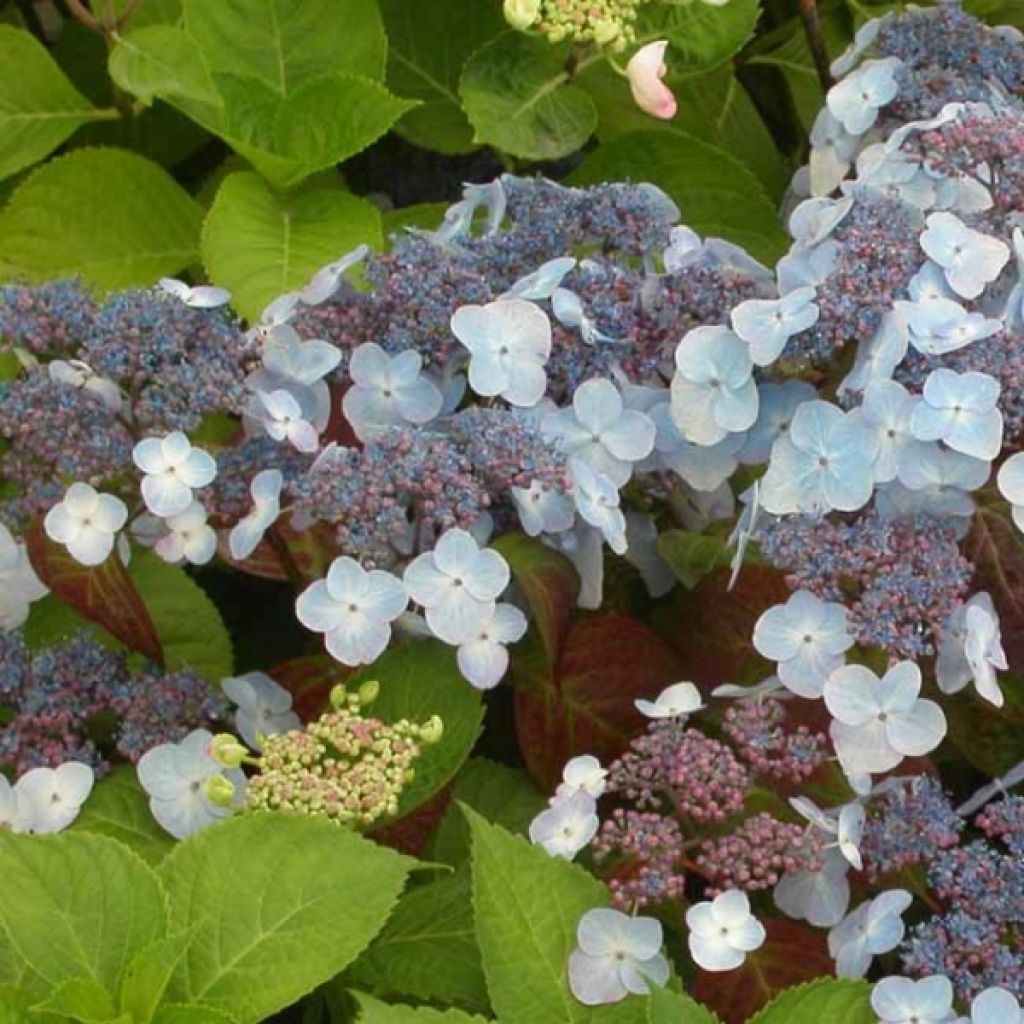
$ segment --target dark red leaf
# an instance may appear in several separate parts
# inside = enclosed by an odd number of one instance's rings
[[[285,518],[275,525],[275,530],[285,545],[300,575],[310,581],[322,577],[337,551],[329,525],[321,523],[301,532],[294,530]],[[288,576],[280,558],[269,541],[265,538],[247,559],[240,561],[232,558],[226,540],[222,537],[219,547],[218,554],[226,563],[249,575],[280,581],[288,581]]]
[[[787,920],[771,919],[764,922],[767,933],[766,942],[760,949],[748,955],[744,964],[735,970],[724,972],[699,972],[692,996],[715,1012],[724,1024],[743,1024],[783,989],[833,973],[833,963],[828,953],[824,933],[803,924]]]
[[[573,565],[566,557],[520,531],[499,537],[492,545],[509,563],[514,579],[526,598],[550,665],[557,662],[561,645],[579,590],[579,578]]]
[[[293,695],[293,705],[296,712],[305,723],[326,710],[332,688],[339,683],[343,683],[354,674],[354,670],[342,665],[326,654],[316,654],[291,659],[277,663],[268,669],[268,674]]]
[[[453,783],[449,783],[426,802],[407,815],[372,831],[370,834],[374,840],[400,852],[419,858],[424,852],[430,838],[444,816],[451,802]]]
[[[621,753],[630,739],[641,731],[645,721],[632,704],[637,697],[653,698],[663,687],[679,679],[679,658],[659,635],[639,621],[618,613],[592,615],[572,622],[567,631],[555,672],[551,672],[545,655],[537,643],[523,645],[516,653],[514,672],[517,736],[529,769],[544,790],[554,790],[565,762],[575,755],[589,753],[607,761]]]
[[[98,624],[123,644],[157,663],[163,663],[163,651],[157,631],[141,596],[131,580],[119,556],[115,552],[99,566],[89,567],[78,563],[64,547],[50,540],[40,521],[35,521],[26,532],[25,539],[28,555],[35,572],[56,597],[70,605],[83,617]]]

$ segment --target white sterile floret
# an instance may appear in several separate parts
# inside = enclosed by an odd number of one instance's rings
[[[859,848],[867,813],[862,805],[855,802],[844,805],[836,810],[827,812],[818,807],[813,801],[805,797],[795,797],[790,799],[789,804],[803,817],[819,829],[829,835],[835,837],[835,841],[826,845],[826,849],[836,848],[847,862],[858,870],[862,870],[863,864]]]
[[[341,556],[332,562],[325,579],[314,582],[301,593],[296,602],[296,615],[300,622],[310,630],[324,634],[326,649],[335,659],[349,666],[371,663],[382,654],[391,638],[391,624],[407,607],[409,598],[403,583],[391,574],[381,570],[366,570],[351,557]]]
[[[515,643],[524,636],[528,625],[526,617],[520,609],[511,604],[499,603],[495,608],[491,620],[484,625],[475,639],[459,645],[456,654],[458,667],[464,678],[478,689],[484,690],[494,688],[505,675],[509,664],[508,644]]]
[[[842,604],[824,601],[807,591],[797,591],[782,605],[775,606],[762,613],[755,626],[753,644],[758,653],[778,664],[778,676],[787,689],[799,696],[810,698],[820,697],[830,674],[844,664],[844,654],[855,642],[849,630],[847,611]]]
[[[913,511],[906,509],[912,514],[919,512],[940,517],[970,517],[976,508],[969,493],[984,486],[990,476],[990,466],[987,461],[953,451],[930,442],[907,446],[901,453],[898,468],[898,481],[912,493],[915,499]]]
[[[827,239],[852,210],[854,203],[851,198],[845,197],[840,199],[814,198],[806,200],[799,204],[790,216],[788,227],[796,246],[801,249],[816,247]]]
[[[833,239],[828,239],[812,247],[794,246],[787,255],[781,258],[776,265],[776,272],[779,295],[785,295],[806,287],[816,288],[826,280],[834,269],[840,250],[839,246]]]
[[[850,169],[860,141],[860,136],[849,133],[827,107],[823,106],[819,111],[812,125],[809,140],[811,145],[807,168],[807,193],[814,197],[826,197],[840,186]]]
[[[814,400],[802,404],[796,411],[788,431],[774,443],[768,468],[762,480],[761,501],[765,510],[772,514],[788,514],[798,512],[854,511],[866,505],[874,491],[874,435],[859,419],[824,401]]]
[[[253,502],[253,509],[236,524],[229,534],[229,549],[233,558],[243,560],[249,557],[262,540],[266,531],[276,520],[280,513],[280,495],[283,484],[283,477],[279,469],[261,471],[253,479],[250,485],[250,492]]]
[[[442,393],[436,385],[422,373],[423,357],[411,348],[392,357],[374,342],[367,342],[353,350],[348,369],[353,382],[343,397],[343,412],[358,438],[363,441],[369,440],[388,428],[410,424],[422,425],[433,419],[440,413],[443,403]]]
[[[349,253],[319,269],[300,294],[301,300],[305,305],[317,305],[327,301],[337,293],[341,286],[347,271],[364,259],[370,250],[366,244],[361,244]]]
[[[977,994],[971,1002],[969,1024],[1024,1024],[1024,1010],[1014,995],[1004,988],[990,987]]]
[[[877,331],[872,337],[858,344],[853,367],[837,388],[837,393],[840,397],[852,390],[863,390],[873,379],[891,379],[896,368],[905,359],[909,345],[909,329],[905,317],[897,312],[891,311],[885,314]]]
[[[832,61],[830,68],[831,75],[837,79],[842,78],[855,68],[861,57],[869,50],[876,40],[881,29],[892,18],[891,13],[878,18],[873,18],[863,23],[856,32],[853,40],[838,58]]]
[[[794,289],[778,299],[749,299],[738,304],[731,312],[732,330],[749,345],[751,359],[757,366],[767,366],[780,357],[789,339],[814,325],[819,317],[819,308],[815,302],[815,288],[805,286]]]
[[[594,755],[581,755],[568,760],[563,769],[562,780],[557,789],[551,804],[557,803],[580,791],[585,792],[596,800],[605,792],[608,772]]]
[[[973,299],[981,295],[987,285],[997,279],[1010,257],[1010,247],[1001,240],[984,234],[968,227],[954,214],[947,212],[936,212],[928,215],[926,228],[921,234],[920,245],[928,257],[943,268],[948,284],[962,298]]]
[[[630,510],[625,513],[627,548],[624,557],[638,572],[651,598],[663,597],[673,589],[677,582],[677,577],[668,564],[661,556],[658,549],[658,529],[653,517],[639,512]]]
[[[777,699],[784,699],[790,696],[777,676],[768,677],[758,684],[747,686],[727,683],[719,685],[712,691],[711,695],[716,698],[746,701],[751,700],[760,700],[769,695]]]
[[[754,536],[760,511],[760,480],[755,480],[753,484],[739,496],[743,506],[743,510],[737,519],[727,541],[728,545],[735,548],[730,562],[730,578],[726,589],[732,590],[738,579],[744,563],[747,549]]]
[[[757,387],[753,377],[753,364],[747,344],[728,328],[717,326],[705,326],[692,329],[681,340],[675,352],[676,370],[671,383],[671,412],[673,420],[684,438],[699,445],[715,445],[731,433],[746,431],[756,421],[759,405]]]
[[[592,841],[597,832],[599,825],[595,797],[582,790],[577,790],[538,813],[531,822],[528,831],[531,842],[544,848],[550,855],[571,860]]]
[[[545,262],[536,270],[519,279],[500,297],[499,301],[517,299],[533,302],[549,299],[567,274],[577,266],[577,259],[570,257],[560,257]]]
[[[301,728],[301,721],[292,708],[292,694],[263,672],[254,671],[235,677],[222,679],[221,687],[226,696],[237,706],[234,717],[236,729],[247,744],[253,749],[260,750],[264,738]]]
[[[258,391],[248,409],[249,414],[260,423],[266,434],[276,441],[289,443],[298,451],[309,454],[317,451],[319,444],[319,436],[315,425],[304,417],[303,409],[294,395],[289,390],[280,389],[269,392]]]
[[[826,103],[829,111],[843,126],[846,131],[853,135],[862,135],[876,122],[879,110],[894,99],[899,89],[897,74],[903,64],[898,58],[890,57],[882,59],[866,61],[858,68],[833,86],[827,94]]]
[[[894,950],[903,940],[905,931],[902,915],[912,903],[911,893],[901,889],[886,891],[863,903],[830,930],[827,938],[829,952],[835,962],[837,977],[862,978],[867,972],[874,956]]]
[[[714,900],[698,903],[688,909],[685,916],[689,932],[687,941],[691,956],[698,965],[707,971],[725,971],[732,970],[742,965],[748,953],[760,948],[766,937],[765,929],[751,914],[749,898],[745,892],[733,889],[720,893]]]
[[[139,782],[148,795],[150,809],[159,825],[174,837],[183,840],[231,814],[244,800],[246,778],[241,770],[224,768],[209,754],[213,735],[203,728],[190,733],[179,743],[165,743],[152,748],[141,757],[136,767]],[[212,787],[222,788],[224,779],[234,788],[231,799],[225,803],[218,793],[216,799],[210,799]]]
[[[921,168],[920,162],[899,151],[891,151],[882,143],[876,143],[867,147],[858,154],[856,162],[857,176],[855,182],[842,184],[843,191],[854,196],[874,193],[908,203],[923,211],[931,208],[936,201],[936,188],[933,178]]]
[[[136,443],[132,454],[135,465],[145,474],[141,484],[142,496],[148,510],[156,516],[167,517],[185,511],[193,501],[193,490],[207,486],[215,478],[217,470],[215,459],[203,450],[193,447],[187,436],[180,431],[175,431],[162,438],[148,438]]]
[[[908,446],[915,443],[911,430],[911,416],[919,400],[910,394],[903,385],[893,380],[877,379],[871,381],[864,391],[861,406],[855,411],[862,423],[872,431],[875,441],[876,456],[873,468],[876,483],[887,483],[896,480],[901,457]]]
[[[114,382],[95,373],[88,364],[80,360],[53,360],[46,364],[47,372],[51,380],[81,390],[94,397],[109,411],[116,414],[122,410],[123,397],[119,386]]]
[[[208,525],[206,510],[200,501],[193,501],[185,510],[162,520],[163,534],[155,541],[154,550],[162,559],[172,564],[186,562],[196,565],[206,564],[213,558],[217,547],[217,535],[215,530]]]
[[[586,315],[580,297],[574,292],[562,287],[555,289],[551,297],[552,313],[562,326],[579,330],[583,344],[592,345],[598,342],[613,340],[600,331]]]
[[[661,691],[653,702],[643,699],[634,700],[634,705],[645,717],[653,719],[674,718],[688,715],[704,707],[699,690],[692,682],[681,682],[672,685]]]
[[[616,554],[624,555],[628,549],[625,517],[619,506],[620,497],[618,489],[605,475],[596,472],[582,459],[570,459],[570,471],[573,482],[572,496],[580,515],[585,522],[596,529]]]
[[[703,492],[714,491],[725,483],[738,466],[738,454],[746,442],[748,435],[744,433],[729,434],[717,444],[708,446],[698,445],[683,437],[672,417],[670,403],[666,400],[653,405],[646,412],[655,426],[654,452],[637,468],[643,472],[668,471],[674,472],[694,490]]]
[[[916,350],[926,355],[943,355],[965,347],[975,341],[989,337],[1003,329],[1002,321],[985,317],[982,313],[970,313],[961,304],[950,298],[940,297],[924,298],[915,302],[897,301],[894,307],[905,317],[909,330],[909,340]]]
[[[74,821],[93,788],[94,776],[92,768],[84,763],[68,761],[55,768],[43,767],[31,769],[19,778],[13,788],[14,814],[12,829],[17,832],[36,834],[49,834],[61,831]]]
[[[916,438],[923,441],[943,441],[949,448],[966,455],[989,461],[998,455],[1002,445],[1003,419],[997,404],[1001,388],[998,381],[987,374],[971,371],[960,373],[941,367],[931,372],[925,382],[921,402],[915,407],[911,420],[911,431]]]
[[[486,305],[465,305],[456,310],[451,319],[451,330],[470,353],[468,377],[470,387],[478,394],[487,397],[500,396],[514,406],[529,407],[540,401],[547,387],[545,365],[551,350],[551,327],[547,315],[535,304],[520,298],[505,298]]]
[[[403,578],[406,589],[414,602],[424,608],[427,623],[434,634],[448,644],[460,645],[474,641],[493,617],[497,599],[510,583],[510,570],[504,558],[497,551],[481,548],[471,534],[460,528],[452,528],[442,536],[433,551],[421,553],[406,567]]]
[[[997,485],[1000,493],[1010,503],[1013,520],[1019,530],[1024,531],[1024,453],[1017,453],[1006,460],[1000,468],[997,477]]]
[[[190,286],[180,280],[172,278],[160,278],[159,283],[160,288],[167,293],[177,298],[186,305],[195,308],[206,309],[217,308],[225,305],[231,300],[231,293],[225,289],[211,286]]]
[[[663,937],[661,923],[653,918],[627,915],[614,909],[596,908],[583,915],[577,929],[577,948],[569,955],[568,978],[571,991],[580,1002],[592,1006],[615,1003],[624,999],[630,994],[645,995],[652,986],[662,986],[668,981],[670,970],[668,962],[661,952]]]
[[[532,480],[529,488],[511,487],[511,494],[519,515],[523,531],[529,536],[535,537],[542,533],[557,533],[571,528],[575,517],[575,506],[570,496],[547,487],[538,480]]]
[[[73,558],[83,565],[94,566],[103,563],[113,550],[116,535],[127,520],[127,508],[120,499],[112,495],[99,493],[88,484],[77,482],[70,485],[61,501],[50,509],[44,518],[44,529],[49,538],[65,546]]]
[[[788,873],[778,882],[773,891],[773,900],[776,906],[788,916],[798,920],[805,920],[816,928],[829,928],[841,921],[849,905],[850,891],[848,876],[850,865],[838,848],[834,847],[826,851],[823,865],[820,869]]]
[[[817,393],[814,387],[806,381],[792,379],[777,383],[764,383],[759,388],[760,405],[757,419],[749,431],[745,441],[737,456],[740,463],[747,465],[761,465],[769,460],[772,448],[777,438],[786,433],[799,406],[814,399]]]
[[[1008,670],[1008,662],[1002,645],[999,619],[990,595],[985,592],[980,592],[953,611],[942,625],[937,646],[936,677],[940,689],[946,693],[959,692],[971,681],[981,697],[998,707],[1003,705],[1004,697],[997,681],[996,670]]]
[[[669,245],[662,251],[662,258],[665,270],[668,274],[674,274],[700,261],[704,255],[704,247],[700,235],[692,229],[684,225],[676,225],[669,231]]]
[[[830,727],[830,734],[843,770],[848,773],[881,773],[896,767],[906,756],[923,756],[936,748],[946,734],[946,720],[940,707],[932,701],[920,698],[921,673],[915,662],[903,661],[890,668],[881,679],[863,665],[848,665],[835,670],[825,683],[824,698],[827,709],[834,719]]]
[[[633,465],[649,455],[654,447],[655,428],[649,417],[640,411],[625,408],[621,393],[609,379],[596,378],[584,382],[574,393],[571,408],[562,409],[548,415],[542,421],[542,434],[554,440],[566,455],[585,461],[597,472],[608,478],[616,488],[623,486],[631,477]]]
[[[876,984],[871,995],[871,1006],[879,1018],[879,1024],[954,1024],[957,1018],[953,1006],[954,991],[950,980],[943,975],[935,975],[915,980],[903,977],[886,977]]]
[[[25,543],[17,542],[5,525],[0,522],[0,630],[9,631],[23,625],[27,618],[32,603],[46,596],[48,589],[38,578],[29,560]]]

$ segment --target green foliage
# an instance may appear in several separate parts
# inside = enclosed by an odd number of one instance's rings
[[[832,1024],[874,1024],[876,1017],[870,1006],[871,985],[865,981],[842,979],[825,978],[786,990],[750,1020],[749,1024],[817,1024],[823,1020]]]
[[[64,141],[80,126],[90,121],[118,116],[116,111],[97,110],[70,82],[42,44],[27,32],[0,25],[0,66],[4,67],[0,80],[0,179],[7,177],[45,157]]]
[[[375,662],[352,677],[351,688],[355,689],[366,680],[378,680],[381,692],[370,708],[372,715],[386,722],[394,722],[403,718],[425,723],[433,714],[440,716],[443,726],[442,738],[437,743],[424,747],[415,764],[415,777],[404,790],[400,802],[400,814],[407,814],[426,801],[452,778],[467,758],[479,734],[483,716],[481,693],[468,685],[457,669],[453,650],[438,641],[429,640],[391,649]]]
[[[381,218],[375,206],[342,190],[306,186],[302,190],[283,195],[273,193],[256,173],[239,171],[228,176],[221,185],[204,225],[202,243],[203,260],[210,279],[231,290],[235,308],[248,319],[257,319],[261,310],[276,296],[304,286],[316,270],[365,242],[378,248],[381,242]]]
[[[729,566],[732,552],[719,537],[682,530],[668,530],[659,535],[657,543],[658,552],[685,588],[692,589],[715,570]]]
[[[354,993],[360,1009],[359,1024],[484,1024],[484,1018],[468,1014],[456,1009],[439,1010],[428,1007],[415,1007],[404,1005],[389,1005],[362,993]]]
[[[72,830],[107,836],[122,843],[151,865],[158,863],[174,846],[173,840],[156,822],[148,808],[148,797],[138,783],[134,767],[120,764],[106,777],[97,782],[92,793],[72,826]]]
[[[96,287],[109,289],[152,284],[158,277],[176,274],[193,261],[198,252],[201,212],[197,203],[158,165],[127,151],[100,147],[76,150],[37,169],[18,186],[0,215],[0,263],[9,264],[15,274],[34,281],[77,275]]]

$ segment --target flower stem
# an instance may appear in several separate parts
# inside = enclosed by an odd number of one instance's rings
[[[830,70],[830,63],[823,33],[816,0],[797,0],[798,10],[815,67],[823,91],[827,92],[831,87],[833,82]]]

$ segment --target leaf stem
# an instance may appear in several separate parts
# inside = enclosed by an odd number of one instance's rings
[[[816,0],[797,0],[798,10],[821,87],[826,93],[833,84],[830,68],[830,63],[823,33]]]
[[[287,577],[289,582],[297,592],[305,589],[306,581],[295,560],[279,532],[273,525],[267,530],[266,538]]]

